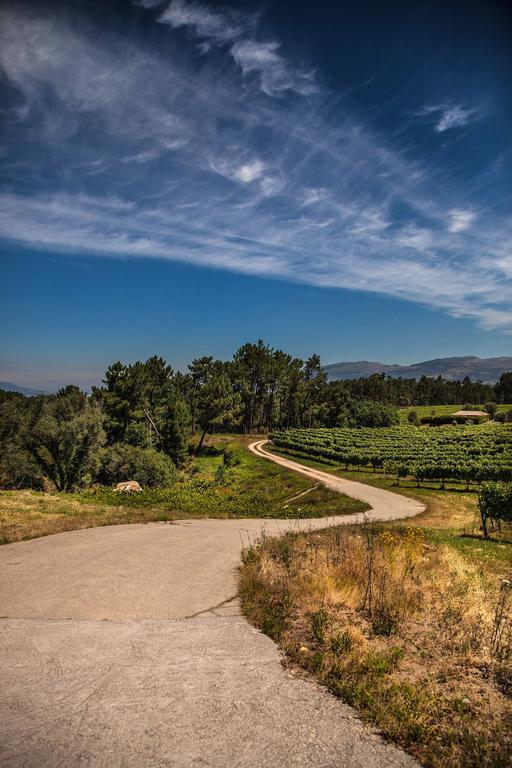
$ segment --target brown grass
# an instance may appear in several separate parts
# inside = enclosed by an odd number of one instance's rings
[[[197,471],[191,476],[181,472],[182,481],[167,489],[147,489],[141,494],[117,494],[110,489],[88,489],[73,494],[45,493],[26,491],[0,491],[0,544],[83,528],[128,523],[144,523],[153,521],[197,517],[221,518],[255,517],[302,518],[350,514],[365,511],[368,505],[321,486],[315,487],[311,480],[259,457],[247,451],[244,446],[248,439],[235,440],[224,437],[222,441],[231,445],[239,461],[235,467],[229,469],[223,482],[219,484],[215,481],[216,471],[223,463],[222,453],[211,451],[195,460]],[[219,442],[217,437],[210,447]]]
[[[147,508],[140,509],[131,507],[87,504],[63,494],[53,493],[44,494],[30,491],[5,491],[0,494],[0,544],[23,540],[73,530],[99,526],[133,523],[145,523],[168,518],[161,509]]]
[[[512,632],[510,626],[512,611],[512,589],[500,588],[500,580],[449,546],[426,539],[420,528],[360,526],[266,540],[245,552],[239,583],[243,606],[250,619],[282,645],[289,657],[354,706],[391,739],[414,754],[423,764],[437,768],[448,766],[507,766],[512,759]]]

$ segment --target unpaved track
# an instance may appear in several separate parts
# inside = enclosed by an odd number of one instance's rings
[[[282,668],[276,646],[241,618],[236,598],[236,570],[242,544],[255,539],[264,527],[268,533],[353,522],[361,517],[355,516],[307,521],[204,520],[107,527],[71,532],[0,547],[0,766],[41,766],[127,768],[161,766],[213,766],[217,768],[287,766],[360,768],[414,766],[414,761],[363,726],[351,710],[312,682],[296,678]],[[367,518],[388,519],[417,514],[423,508],[406,498],[306,468],[282,458],[265,454],[266,458],[299,471],[336,489],[373,504]],[[262,440],[249,447],[256,453],[264,452]]]
[[[293,470],[312,479],[320,482],[331,489],[368,503],[372,507],[371,511],[339,519],[335,523],[360,522],[365,518],[369,520],[380,521],[386,521],[405,518],[417,515],[425,509],[424,505],[417,501],[401,495],[355,481],[343,479],[326,472],[303,465],[296,461],[265,451],[266,440],[258,440],[249,445],[249,449],[255,454],[270,460],[282,466]],[[319,527],[325,527],[325,520],[322,520]]]

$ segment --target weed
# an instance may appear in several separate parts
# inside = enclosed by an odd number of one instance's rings
[[[329,614],[323,607],[318,610],[311,613],[310,615],[311,627],[313,636],[317,643],[322,646],[325,641],[325,632],[329,624]]]
[[[353,638],[349,631],[346,629],[332,635],[330,639],[330,649],[333,655],[336,657],[351,650],[353,646]]]
[[[284,548],[271,538],[254,547],[241,570],[240,589],[243,609],[255,624],[279,641],[292,658],[376,725],[385,734],[431,768],[474,768],[510,765],[512,709],[509,697],[512,686],[512,667],[509,656],[509,607],[507,587],[499,588],[495,574],[447,543],[445,538],[415,527],[363,525],[286,536]]]

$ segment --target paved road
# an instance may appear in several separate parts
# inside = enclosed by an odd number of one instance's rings
[[[0,547],[0,692],[0,765],[9,767],[80,766],[119,768],[169,766],[178,768],[192,766],[256,768],[260,766],[357,767],[403,767],[416,765],[410,757],[390,746],[360,723],[353,711],[312,682],[297,678],[283,669],[277,647],[240,617],[236,593],[236,570],[242,544],[257,537],[264,526],[270,534],[297,527],[318,527],[357,520],[356,516],[309,521],[213,520],[119,526],[82,530]],[[386,519],[417,514],[422,508],[403,497],[299,466],[301,472],[346,493],[368,501],[374,507],[367,517]],[[260,441],[250,447],[255,452],[264,451]],[[287,460],[268,455],[268,459],[289,465]]]

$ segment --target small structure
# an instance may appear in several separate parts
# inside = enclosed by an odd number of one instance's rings
[[[472,419],[478,418],[479,419],[483,418],[488,419],[490,418],[490,414],[485,411],[475,410],[460,410],[451,415],[455,416],[453,417]]]
[[[137,493],[142,491],[142,488],[138,482],[133,480],[121,482],[117,484],[115,490],[116,492]]]

